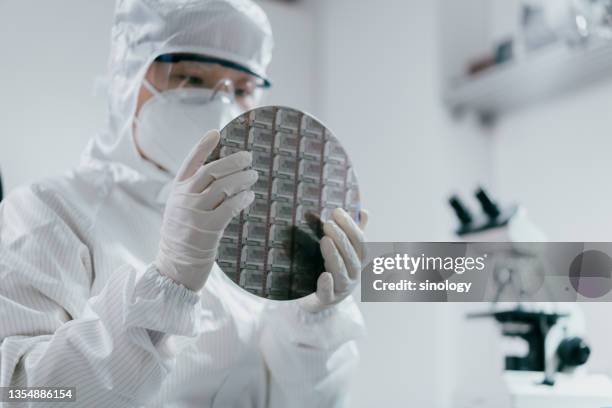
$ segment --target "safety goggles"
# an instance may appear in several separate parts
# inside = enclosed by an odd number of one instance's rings
[[[164,54],[155,59],[145,76],[148,81],[158,92],[177,89],[205,89],[212,90],[211,97],[215,97],[219,94],[231,98],[246,109],[252,108],[257,102],[261,95],[261,90],[270,86],[269,81],[256,75],[240,65],[228,61],[195,54]]]

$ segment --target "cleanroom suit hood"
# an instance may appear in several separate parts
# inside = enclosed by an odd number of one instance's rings
[[[160,55],[174,53],[188,53],[204,55],[238,64],[255,75],[267,80],[266,71],[272,57],[273,41],[271,28],[267,17],[261,8],[251,1],[239,0],[118,0],[111,35],[111,44],[108,79],[109,86],[108,105],[109,117],[107,129],[95,139],[88,149],[91,155],[96,158],[124,163],[143,173],[156,175],[160,172],[140,157],[133,142],[133,123],[138,95],[145,75],[152,62]]]
[[[272,302],[252,296],[229,280],[215,265],[202,291],[196,293],[160,274],[152,263],[158,250],[166,187],[171,183],[171,176],[140,157],[133,142],[132,128],[137,96],[147,68],[158,55],[175,52],[197,53],[236,62],[264,80],[272,49],[271,29],[264,12],[249,0],[119,0],[113,28],[109,78],[109,120],[106,129],[90,142],[80,164],[69,172],[12,191],[0,208],[0,387],[51,386],[76,387],[76,401],[53,406],[82,407],[330,407],[345,406],[348,380],[357,362],[356,338],[363,334],[363,322],[352,297],[320,313],[307,313],[296,302]]]

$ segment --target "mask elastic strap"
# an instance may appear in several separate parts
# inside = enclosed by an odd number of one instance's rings
[[[142,84],[148,91],[154,95],[154,97],[158,97],[164,99],[160,92],[145,78],[144,77]],[[138,116],[139,115],[134,115],[134,122],[138,127],[140,124],[140,120]]]
[[[163,99],[164,99],[162,93],[158,90],[145,78],[144,77],[142,84],[146,89],[156,97],[160,97]]]
[[[146,89],[152,94],[154,98],[159,98],[164,101],[167,101],[166,97],[164,96],[162,92],[155,88],[155,86],[145,78],[143,78],[142,85]],[[138,117],[135,117],[135,119],[138,125],[139,121]]]

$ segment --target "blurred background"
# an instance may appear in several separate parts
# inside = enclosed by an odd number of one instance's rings
[[[454,241],[455,218],[446,201],[452,193],[471,196],[478,185],[486,186],[498,201],[520,203],[528,210],[530,219],[554,241],[612,241],[612,113],[612,4],[602,0],[388,0],[381,2],[346,0],[261,0],[274,28],[276,48],[271,70],[274,86],[265,102],[296,107],[316,115],[333,130],[349,152],[360,180],[364,203],[372,215],[367,237],[373,241]],[[106,70],[113,2],[89,0],[0,0],[0,48],[6,51],[0,70],[0,166],[6,194],[17,186],[47,175],[57,174],[77,163],[84,144],[106,124],[103,78]],[[467,322],[464,314],[478,305],[452,304],[361,304],[370,335],[362,344],[362,361],[353,386],[353,407],[502,407],[493,401],[503,393],[503,354],[498,327],[490,320]],[[612,304],[582,304],[592,354],[587,365],[589,372],[612,375]]]

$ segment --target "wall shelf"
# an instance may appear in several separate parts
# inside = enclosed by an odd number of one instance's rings
[[[537,51],[526,54],[522,57],[504,64],[492,67],[473,76],[451,81],[444,94],[444,102],[455,111],[474,111],[486,120],[490,120],[502,114],[548,98],[562,94],[606,78],[612,78],[612,41],[602,41],[582,46],[570,47],[563,43],[557,43]]]

